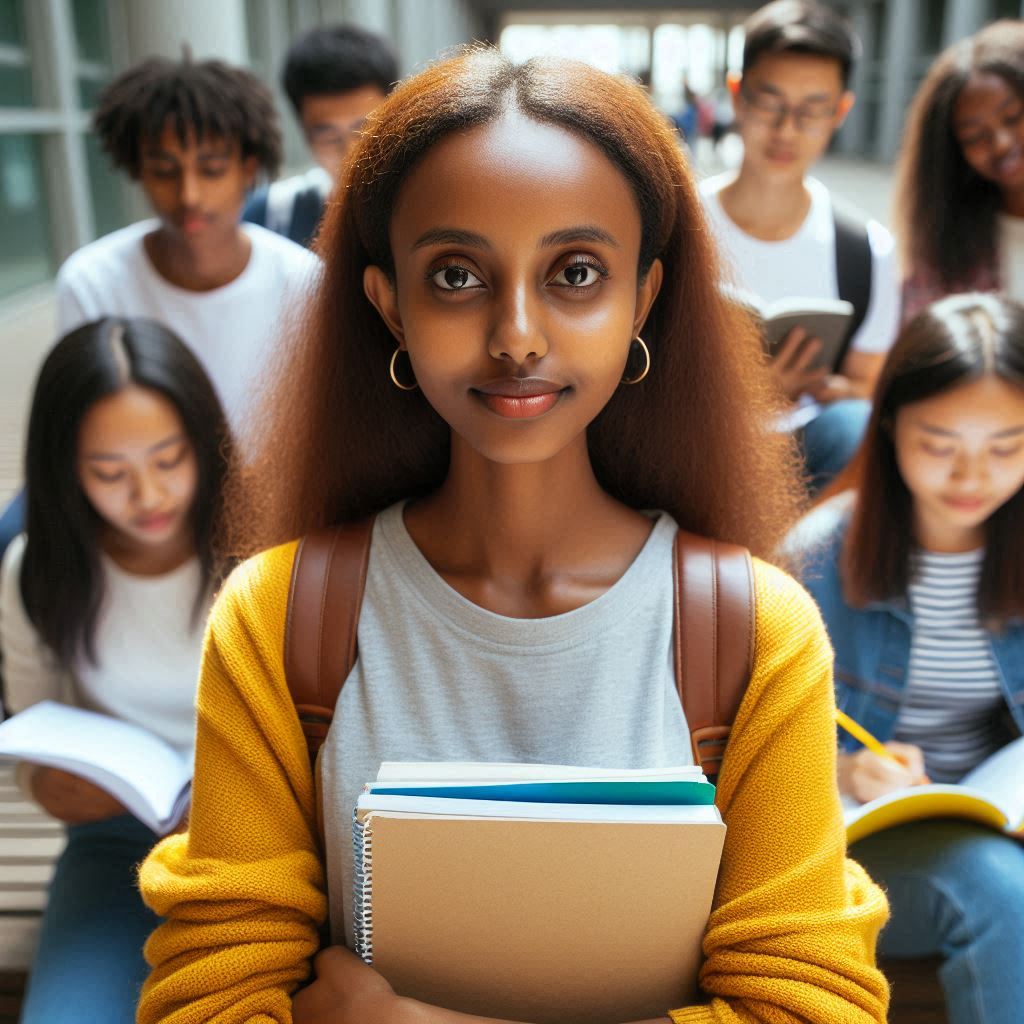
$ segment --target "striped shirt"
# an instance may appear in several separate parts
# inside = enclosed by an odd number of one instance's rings
[[[922,749],[927,773],[934,782],[955,782],[1005,743],[1009,739],[1001,718],[1005,703],[987,633],[979,624],[975,599],[984,555],[984,549],[965,553],[939,553],[922,551],[916,556],[913,579],[909,587],[909,602],[914,621],[906,692],[894,735],[896,740],[917,745]]]

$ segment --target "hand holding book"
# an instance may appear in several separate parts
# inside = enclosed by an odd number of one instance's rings
[[[124,805],[105,790],[82,776],[57,768],[40,765],[33,768],[30,778],[32,796],[47,814],[69,825],[83,824],[104,820],[127,813]]]

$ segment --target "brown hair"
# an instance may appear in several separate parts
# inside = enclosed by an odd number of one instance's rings
[[[541,58],[516,67],[492,48],[472,47],[403,83],[372,115],[328,211],[318,242],[324,274],[305,329],[286,353],[272,386],[261,434],[265,443],[252,469],[244,503],[252,510],[239,539],[243,553],[293,537],[327,523],[356,519],[399,500],[428,494],[442,484],[448,468],[450,429],[419,393],[402,393],[389,382],[388,365],[396,343],[363,291],[363,271],[369,264],[393,271],[387,232],[396,195],[416,160],[450,132],[492,122],[510,107],[591,141],[621,169],[637,196],[642,222],[640,273],[660,256],[666,277],[643,332],[652,354],[652,372],[641,385],[620,388],[587,431],[596,476],[609,493],[633,508],[662,508],[692,531],[747,545],[756,553],[767,554],[798,512],[791,440],[770,430],[775,399],[760,361],[760,345],[749,321],[731,310],[717,289],[718,263],[692,180],[671,130],[638,85],[575,62]]]
[[[830,491],[853,488],[857,495],[841,558],[841,573],[846,601],[854,607],[905,595],[912,573],[912,558],[915,548],[912,497],[899,471],[892,434],[898,409],[990,374],[1024,389],[1024,306],[990,294],[971,293],[947,297],[931,305],[904,327],[888,356],[877,385],[872,415],[857,457]],[[986,548],[977,597],[979,615],[993,625],[1024,614],[1024,562],[1019,524],[1024,520],[1024,487],[992,514],[985,526]]]
[[[905,274],[932,277],[947,291],[968,289],[979,270],[996,269],[997,215],[1003,201],[998,185],[981,177],[967,164],[952,128],[953,110],[961,92],[972,75],[986,73],[998,75],[1024,100],[1024,21],[1001,20],[950,47],[935,60],[922,83],[909,110],[897,170],[895,210]]]

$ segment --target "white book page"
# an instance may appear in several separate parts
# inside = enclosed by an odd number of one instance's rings
[[[851,317],[854,311],[852,303],[846,300],[823,298],[793,297],[773,301],[762,306],[762,314],[765,321],[780,317],[802,314],[833,314],[838,316]]]
[[[583,781],[603,782],[608,781],[701,781],[704,776],[699,766],[688,765],[649,769],[613,769],[556,765],[474,762],[382,762],[375,783],[391,785],[431,783],[469,784],[486,783]]]
[[[365,793],[359,797],[356,810],[361,820],[369,812],[402,813],[446,818],[461,817],[539,820],[684,824],[722,824],[722,819],[715,805],[580,805],[456,799],[408,796],[393,796]]]
[[[962,784],[985,794],[1005,810],[1013,831],[1020,831],[1024,825],[1024,736],[1003,747],[962,779]]]
[[[83,777],[101,787],[121,802],[135,816],[158,834],[164,834],[176,825],[188,802],[192,768],[172,747],[145,729],[109,716],[50,701],[42,701],[0,724],[0,759],[30,762],[64,770]]]

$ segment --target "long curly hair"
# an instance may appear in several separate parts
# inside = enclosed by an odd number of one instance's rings
[[[517,66],[493,49],[475,45],[405,81],[372,115],[328,209],[316,246],[324,262],[322,281],[301,330],[281,352],[279,372],[273,373],[259,433],[265,444],[236,484],[242,515],[236,518],[235,550],[243,555],[329,523],[352,520],[402,500],[437,490],[448,470],[451,430],[420,394],[400,393],[388,380],[394,340],[363,292],[363,272],[371,264],[393,272],[388,231],[396,196],[411,169],[430,148],[453,132],[491,123],[510,107],[593,143],[620,169],[636,195],[642,222],[640,274],[660,257],[666,277],[643,330],[654,363],[643,385],[620,388],[588,429],[589,450],[597,477],[607,492],[633,508],[663,508],[691,531],[738,543],[767,556],[798,512],[800,490],[791,438],[772,429],[776,398],[763,366],[759,337],[749,320],[720,294],[718,261],[691,175],[671,129],[636,83],[566,59],[536,59]]]

